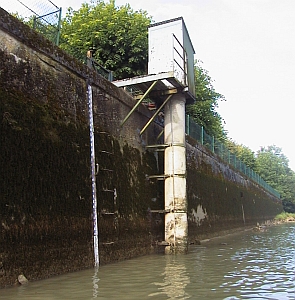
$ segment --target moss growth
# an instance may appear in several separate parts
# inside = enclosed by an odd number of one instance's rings
[[[218,162],[203,159],[197,156],[198,152],[196,149],[196,154],[189,157],[187,167],[187,186],[188,208],[189,214],[193,210],[197,211],[198,206],[202,207],[206,214],[206,218],[202,220],[201,225],[190,221],[189,226],[190,237],[194,236],[204,235],[204,233],[215,232],[225,229],[244,226],[271,219],[282,209],[282,205],[262,190],[256,187],[250,182],[244,185],[233,180],[230,173],[224,175],[221,170],[216,172],[214,164],[218,164]],[[193,221],[193,213],[191,217]]]

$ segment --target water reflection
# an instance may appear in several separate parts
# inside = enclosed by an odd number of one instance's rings
[[[154,282],[153,284],[158,287],[159,292],[152,293],[147,296],[152,297],[162,295],[167,295],[168,299],[188,299],[192,297],[185,291],[186,287],[190,282],[190,278],[187,272],[186,266],[184,261],[178,256],[170,256],[165,256],[166,265],[164,271],[162,274],[164,277],[162,282]]]
[[[93,281],[93,298],[98,298],[98,286],[99,288],[98,284],[99,280],[98,275],[99,268],[97,267],[95,267],[94,270],[94,274],[92,278],[93,279],[92,283]]]
[[[88,299],[155,299],[159,300],[170,299],[225,299],[229,300],[238,299],[295,299],[295,249],[294,245],[295,235],[295,224],[270,227],[269,232],[257,233],[250,231],[235,235],[213,240],[200,246],[191,247],[188,255],[167,256],[163,255],[155,255],[138,258],[97,268],[55,277],[45,280],[30,283],[26,286],[22,286],[0,290],[0,300],[18,299],[43,300],[76,299],[81,300]]]

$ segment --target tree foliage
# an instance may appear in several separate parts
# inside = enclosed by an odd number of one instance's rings
[[[236,155],[236,157],[244,163],[254,171],[256,170],[256,161],[255,154],[251,149],[247,147],[242,144],[238,144],[231,140],[232,139],[227,139],[225,143],[230,152]]]
[[[224,96],[215,91],[215,89],[213,85],[213,81],[209,75],[207,70],[202,67],[202,62],[199,60],[197,60],[195,66],[195,75],[196,97],[196,103],[187,106],[187,112],[193,119],[196,123],[204,127],[206,133],[222,141],[225,139],[226,135],[225,131],[223,127],[223,119],[217,111],[218,105],[218,101],[222,101],[225,100]]]
[[[282,149],[274,145],[263,147],[255,154],[252,150],[242,144],[240,145],[229,139],[225,143],[230,152],[234,154],[249,167],[262,177],[267,183],[280,193],[283,205],[285,211],[291,213],[295,213],[295,172],[290,169],[288,164],[289,164],[288,158],[283,154]]]
[[[261,147],[257,154],[256,161],[256,168],[257,172],[263,179],[280,193],[283,204],[285,211],[290,212],[295,212],[295,173],[288,166],[289,162],[286,156],[283,154],[282,149],[274,145],[266,147]]]
[[[110,0],[109,4],[101,0],[91,1],[91,4],[84,3],[80,9],[76,11],[69,9],[65,18],[62,23],[62,37],[60,47],[78,58],[85,57],[88,50],[93,50],[93,56],[97,62],[106,68],[113,71],[116,79],[120,79],[145,74],[147,67],[148,41],[148,27],[152,20],[145,11],[133,11],[129,4],[119,7],[115,6],[115,0]]]

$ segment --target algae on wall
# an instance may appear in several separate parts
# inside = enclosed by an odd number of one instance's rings
[[[92,232],[92,210],[88,116],[86,90],[86,79],[90,79],[94,86],[95,147],[96,161],[99,165],[99,171],[97,175],[97,187],[100,241],[100,261],[103,263],[132,257],[150,252],[154,237],[159,236],[160,225],[155,226],[148,208],[162,208],[159,201],[154,202],[155,190],[145,176],[157,173],[157,161],[152,153],[144,152],[141,145],[134,146],[127,142],[130,137],[134,138],[132,125],[124,133],[126,140],[115,134],[116,125],[130,108],[131,98],[111,84],[45,41],[39,36],[0,9],[0,70],[0,110],[1,150],[0,165],[2,173],[0,184],[1,245],[5,245],[0,251],[1,272],[3,264],[5,276],[0,277],[0,286],[11,284],[22,271],[31,280],[89,267],[93,265]],[[113,124],[106,114],[103,119],[98,115],[97,109],[114,113]],[[134,118],[136,125],[138,120],[145,122],[141,115],[136,113]],[[107,104],[104,98],[109,99]]]
[[[20,94],[14,95],[1,91],[0,96],[0,116],[2,116],[0,142],[0,166],[3,175],[0,181],[0,214],[2,222],[0,242],[5,246],[1,248],[0,259],[4,266],[6,275],[1,285],[12,284],[18,274],[25,273],[29,280],[37,279],[64,272],[89,267],[93,265],[92,240],[92,209],[90,169],[89,129],[85,124],[76,121],[74,117],[43,103],[22,98]],[[101,263],[117,260],[148,253],[153,242],[151,234],[153,225],[148,209],[155,203],[151,200],[156,197],[156,191],[146,179],[146,175],[157,172],[157,164],[154,154],[147,152],[142,152],[125,144],[122,149],[117,139],[97,128],[96,133],[96,161],[99,165],[99,171],[97,175],[97,198],[98,202],[100,249]],[[113,189],[116,189],[116,204],[114,200]],[[104,212],[115,212],[115,215],[109,215]]]
[[[268,193],[249,179],[244,177],[236,170],[232,169],[207,149],[199,145],[198,147],[187,144],[187,186],[189,230],[189,234],[190,240],[210,235],[214,235],[221,231],[246,226],[253,225],[272,219],[283,210],[281,201]],[[190,140],[193,145],[197,144]]]
[[[0,129],[0,166],[1,170],[0,191],[0,201],[1,231],[0,242],[2,246],[0,256],[5,272],[5,277],[1,286],[13,283],[17,275],[24,273],[31,279],[43,278],[57,273],[84,268],[93,264],[89,251],[92,237],[91,228],[91,212],[89,166],[89,151],[88,128],[80,124],[69,121],[69,117],[47,105],[33,101],[28,101],[19,94],[10,94],[0,90],[0,114],[1,118]]]

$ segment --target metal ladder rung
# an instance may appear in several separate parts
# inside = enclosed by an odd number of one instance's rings
[[[161,175],[151,175],[146,177],[149,179],[165,180],[167,177],[170,177],[164,174]]]
[[[170,211],[171,210],[167,210],[163,209],[165,210],[151,210],[148,212],[155,213],[169,213]]]
[[[111,245],[115,243],[116,242],[103,242],[102,245]]]
[[[102,171],[113,172],[113,170],[109,169],[100,169],[100,171]]]
[[[185,174],[163,174],[159,175],[151,175],[146,177],[149,179],[165,180],[166,178],[173,177],[177,177],[184,178],[185,176]]]
[[[153,145],[149,145],[145,146],[147,148],[154,148],[163,149],[169,146],[168,144],[157,144]]]
[[[185,144],[181,143],[170,143],[168,144],[163,144],[147,145],[144,147],[149,148],[155,148],[163,150],[168,147],[174,146],[178,146],[185,147]]]
[[[115,213],[113,212],[101,212],[102,215],[115,215]]]
[[[114,190],[104,189],[101,191],[106,192],[110,192],[114,193]]]
[[[168,246],[171,244],[165,241],[158,242],[157,240],[156,244],[159,246]]]
[[[103,150],[99,150],[99,152],[111,155],[113,155],[113,153]]]

